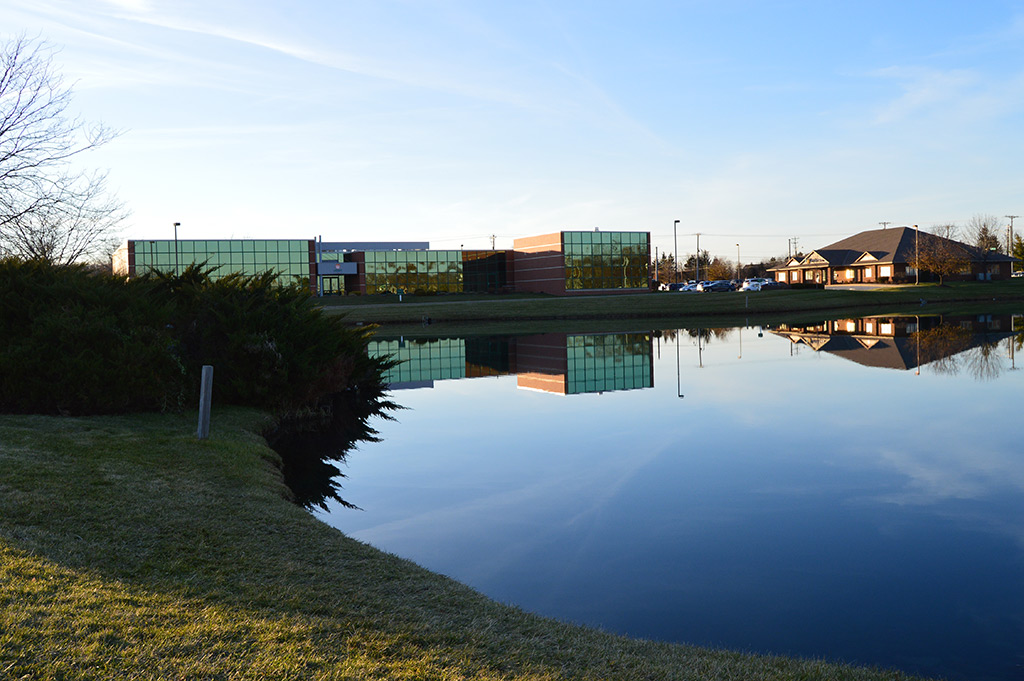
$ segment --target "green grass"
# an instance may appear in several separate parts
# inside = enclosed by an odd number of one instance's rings
[[[71,418],[0,416],[0,679],[695,679],[906,679],[902,674],[632,640],[534,616],[490,600],[460,584],[344,536],[290,502],[273,463],[276,457],[256,434],[265,418],[254,410],[216,410],[210,440],[194,439],[194,415]]]
[[[803,318],[812,319],[856,314],[935,313],[983,307],[994,313],[1004,309],[1019,312],[1024,301],[1024,278],[1010,281],[985,283],[969,282],[941,286],[930,284],[864,291],[818,290],[812,289],[768,291],[748,294],[741,292],[704,294],[662,293],[567,297],[537,295],[503,296],[405,296],[400,304],[395,296],[353,296],[324,299],[324,309],[330,314],[343,314],[349,324],[382,324],[384,333],[422,334],[459,333],[470,329],[472,333],[538,332],[571,326],[576,331],[593,322],[599,322],[605,330],[624,330],[682,325],[729,326],[746,322],[765,323]]]

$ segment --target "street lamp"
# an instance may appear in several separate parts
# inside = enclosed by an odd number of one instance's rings
[[[701,257],[700,254],[699,241],[700,233],[696,233],[696,281],[700,283],[700,261]]]
[[[175,275],[177,276],[179,273],[179,253],[178,240],[177,229],[180,225],[180,222],[173,222],[174,231],[175,251]]]
[[[674,244],[673,265],[673,282],[678,283],[678,252],[677,231],[677,227],[680,221],[681,220],[675,219],[673,227]]]
[[[737,280],[741,280],[741,272],[740,249],[740,244],[736,243],[737,251]]]

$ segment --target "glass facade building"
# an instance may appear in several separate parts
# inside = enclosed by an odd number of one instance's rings
[[[211,277],[219,278],[235,272],[251,275],[271,271],[275,272],[283,283],[309,285],[315,276],[314,242],[310,240],[137,240],[128,242],[114,255],[114,273],[126,276],[137,276],[152,270],[171,272],[183,270],[189,265],[204,263],[215,270]]]
[[[522,291],[560,295],[596,292],[633,292],[649,290],[650,233],[643,232],[577,232],[567,231],[515,240],[515,250],[429,250],[429,242],[328,242],[309,240],[230,239],[226,240],[129,240],[113,255],[113,273],[129,277],[151,271],[172,272],[200,262],[214,269],[214,278],[237,272],[250,275],[273,270],[284,284],[301,284],[320,294],[373,294],[492,293]]]
[[[565,287],[567,291],[587,289],[639,289],[648,288],[650,252],[649,233],[637,232],[562,232],[562,246],[565,263]]]
[[[504,251],[417,250],[413,251],[368,251],[363,253],[365,273],[365,294],[381,293],[416,292],[439,293],[494,292],[502,290],[509,285],[509,255]]]

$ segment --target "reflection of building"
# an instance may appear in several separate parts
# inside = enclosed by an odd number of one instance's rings
[[[427,387],[437,380],[441,380],[503,375],[513,373],[514,351],[508,339],[498,339],[487,337],[416,339],[372,339],[367,346],[371,357],[392,356],[398,363],[385,374],[385,381],[393,388]]]
[[[517,339],[518,387],[562,394],[574,394],[626,390],[653,387],[653,360],[651,335],[643,333],[621,334],[547,334]]]
[[[998,341],[1010,336],[1012,332],[1012,320],[1009,315],[929,316],[895,316],[843,319],[803,325],[781,324],[770,330],[796,344],[806,345],[816,351],[824,351],[865,366],[903,370],[914,368],[981,345]],[[957,334],[942,334],[942,330],[953,330]]]
[[[369,344],[368,352],[375,357],[390,355],[400,362],[387,373],[386,379],[392,388],[425,387],[438,380],[517,374],[520,387],[561,394],[574,394],[623,390],[653,387],[653,360],[651,334],[642,333],[617,334],[554,334],[504,338],[480,337],[432,339],[373,339]]]
[[[220,268],[214,277],[236,272],[252,274],[273,270],[289,283],[307,281],[315,293],[440,293],[533,291],[560,294],[648,290],[649,232],[561,232],[553,235],[515,240],[515,250],[430,250],[428,242],[327,242],[311,240],[128,240],[114,255],[113,273],[133,277],[152,269],[171,272],[197,262]]]
[[[1011,265],[1015,259],[1009,256],[978,248],[907,227],[890,229],[871,230],[860,233],[811,252],[801,259],[791,258],[784,266],[770,269],[777,281],[793,284],[897,283],[914,279],[916,274],[910,263],[915,262],[915,254],[938,249],[952,249],[970,264],[963,273],[950,277],[954,279],[1008,279],[1011,275]],[[922,272],[922,277],[931,276]]]

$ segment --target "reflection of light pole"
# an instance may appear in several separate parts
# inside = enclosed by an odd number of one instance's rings
[[[678,282],[678,252],[677,231],[677,227],[680,221],[681,220],[675,219],[673,227],[674,244],[673,267],[673,282]]]
[[[681,334],[681,330],[677,328],[676,333],[677,364],[677,397],[682,398],[685,396],[681,393],[680,363],[679,346],[679,337]]]
[[[919,316],[915,315],[916,332],[915,336],[916,342],[916,370],[915,375],[920,375],[920,341],[921,337],[920,335],[921,331],[920,326]]]
[[[177,229],[180,225],[180,222],[173,222],[174,231],[175,251],[175,275],[177,276],[179,273],[179,253],[178,240]]]

